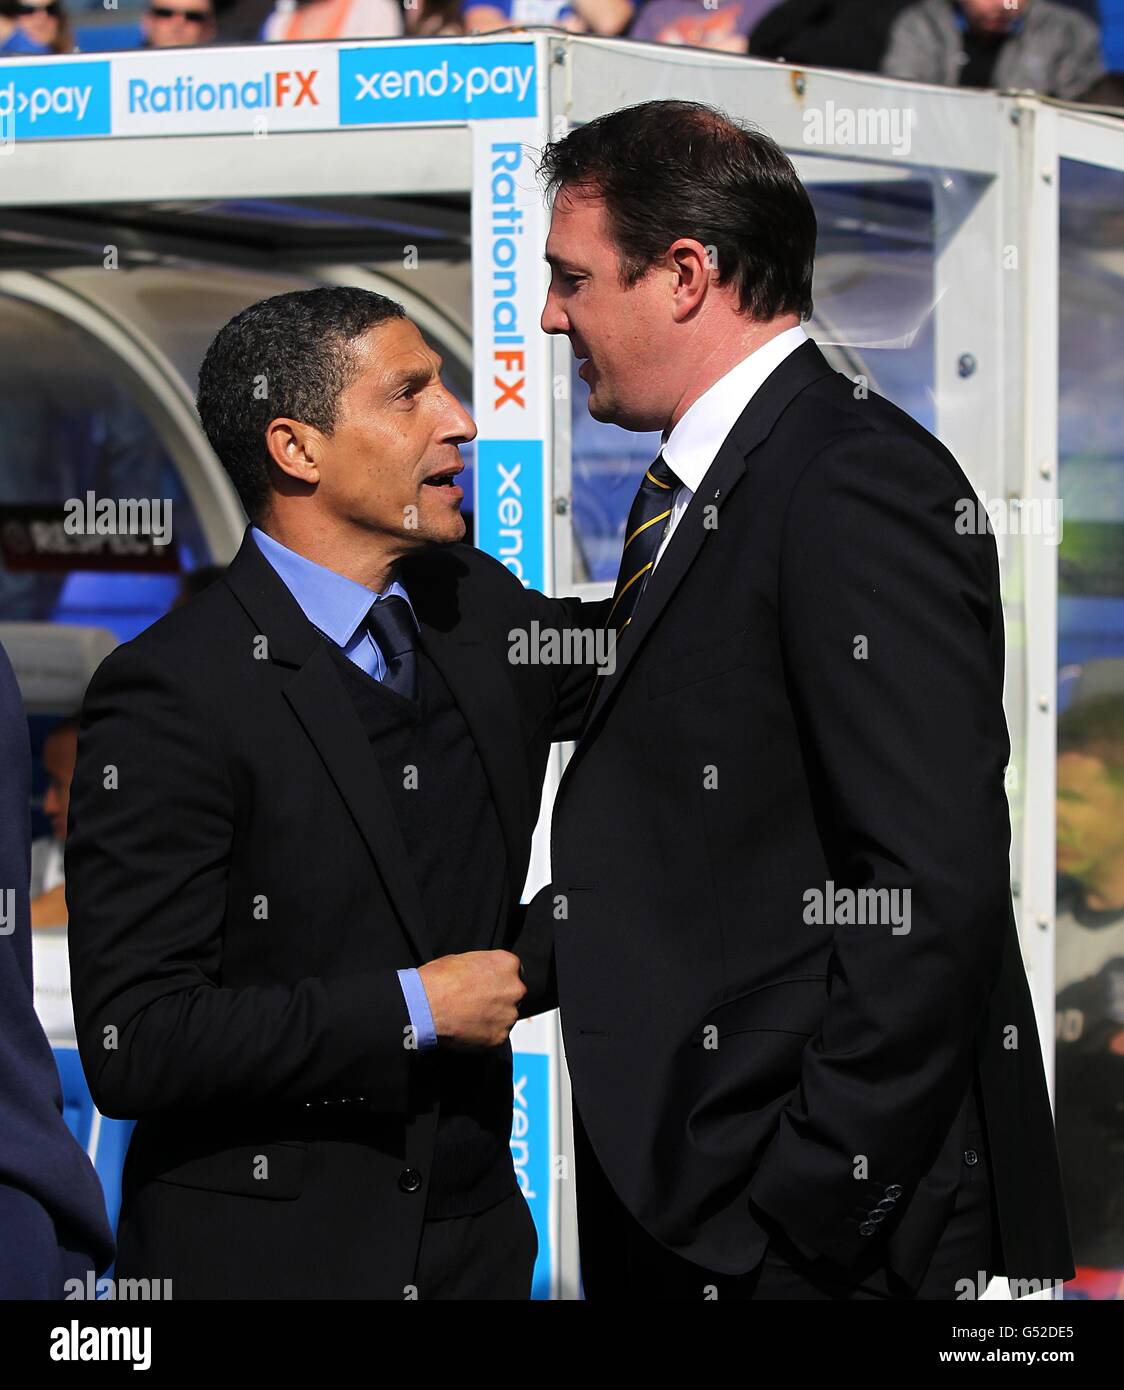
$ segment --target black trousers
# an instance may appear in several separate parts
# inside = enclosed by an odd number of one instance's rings
[[[969,1297],[979,1297],[991,1273],[1003,1267],[986,1136],[981,1125],[973,1125],[967,1134],[955,1205],[920,1287],[915,1291],[885,1266],[869,1264],[851,1271],[806,1259],[778,1230],[772,1233],[763,1260],[750,1272],[735,1277],[708,1270],[669,1251],[646,1232],[617,1198],[595,1155],[575,1109],[575,1167],[583,1289],[587,1300],[702,1301],[717,1298],[737,1301],[794,1300],[956,1299],[966,1292],[964,1280],[975,1286]]]
[[[424,1221],[414,1281],[418,1300],[525,1300],[530,1299],[533,1270],[538,1250],[538,1240],[531,1211],[519,1190],[487,1210],[465,1216]]]

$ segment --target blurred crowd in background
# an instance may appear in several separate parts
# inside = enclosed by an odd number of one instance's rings
[[[1124,105],[1124,75],[1105,70],[1102,24],[1124,25],[1124,0],[64,0],[0,0],[0,57],[208,44],[462,35],[530,25],[551,25],[576,33],[719,50],[805,65],[872,72],[950,86],[1029,89],[1067,100],[1085,100],[1110,107]]]

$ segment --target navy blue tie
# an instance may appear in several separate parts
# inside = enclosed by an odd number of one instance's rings
[[[605,625],[620,634],[629,624],[652,571],[666,524],[672,509],[672,499],[679,480],[660,453],[645,472],[628,516],[625,539],[612,607]]]
[[[604,625],[619,637],[630,622],[652,572],[666,525],[672,510],[672,501],[679,480],[660,453],[645,472],[630,510],[626,525],[625,540],[612,606]],[[600,686],[594,680],[583,714],[583,729],[587,723]]]
[[[368,613],[365,622],[368,631],[379,649],[385,665],[384,684],[397,693],[412,701],[417,700],[417,628],[409,603],[402,596],[392,595],[374,603]]]

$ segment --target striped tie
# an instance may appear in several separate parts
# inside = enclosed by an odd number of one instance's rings
[[[652,571],[667,521],[671,514],[673,496],[679,480],[664,459],[661,453],[645,472],[628,516],[625,541],[614,596],[614,601],[605,625],[620,634],[629,624]]]

